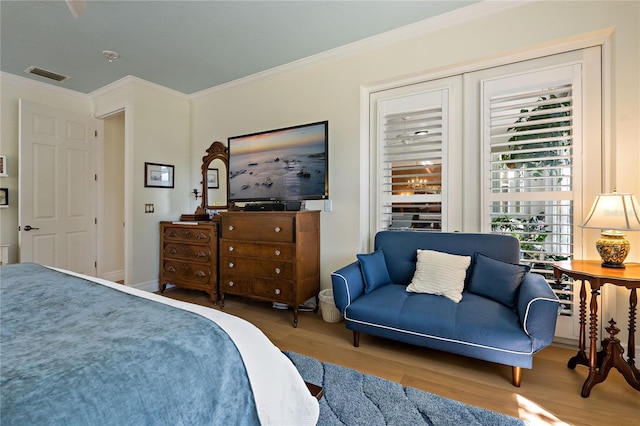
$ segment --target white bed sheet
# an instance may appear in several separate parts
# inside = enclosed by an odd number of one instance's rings
[[[214,309],[176,300],[102,279],[58,268],[51,268],[57,271],[95,282],[120,291],[198,314],[218,324],[231,338],[241,354],[253,392],[259,418],[262,425],[316,425],[319,415],[319,404],[316,398],[312,396],[294,365],[257,327],[242,319]]]

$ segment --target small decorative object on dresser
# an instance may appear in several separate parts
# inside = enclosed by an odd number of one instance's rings
[[[319,264],[320,242],[319,211],[307,211],[287,212],[266,211],[264,212],[226,212],[221,214],[220,267],[220,289],[223,308],[225,294],[233,294],[266,301],[285,303],[293,308],[293,326],[297,327],[299,305],[310,298],[316,297],[316,307],[320,280]]]
[[[167,284],[172,284],[183,288],[201,290],[208,293],[212,302],[217,303],[218,297],[217,262],[218,222],[160,222],[160,266],[159,285],[161,294],[165,289]]]

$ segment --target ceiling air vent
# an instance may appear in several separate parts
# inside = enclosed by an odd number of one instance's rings
[[[69,79],[71,77],[66,76],[50,71],[40,68],[32,66],[25,70],[25,72],[31,74],[50,79],[59,82],[63,82]]]

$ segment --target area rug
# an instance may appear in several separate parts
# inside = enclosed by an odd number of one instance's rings
[[[320,416],[317,425],[364,425],[368,426],[379,425],[481,425],[485,426],[508,425],[526,425],[524,421],[488,410],[468,405],[430,393],[409,387],[404,387],[400,384],[331,363],[324,363],[310,357],[292,352],[284,351],[285,355],[289,357],[305,381],[324,387],[324,395],[320,401]]]

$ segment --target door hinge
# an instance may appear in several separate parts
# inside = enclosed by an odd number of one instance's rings
[[[95,174],[94,177],[94,181],[97,181],[97,174]]]
[[[94,224],[98,225],[97,224],[97,218],[94,218]]]
[[[94,130],[94,135],[97,139],[98,136],[98,134],[97,130]]]
[[[94,266],[97,270],[97,261],[94,261]]]

